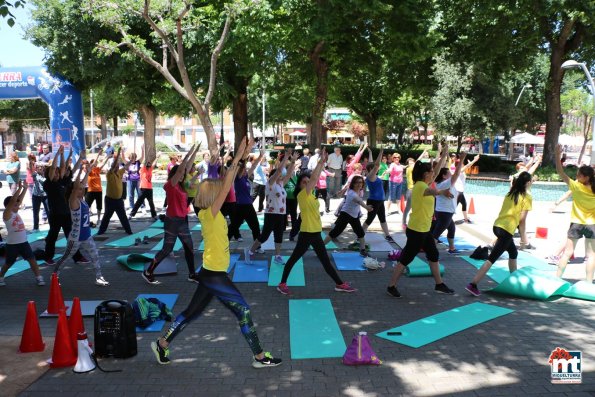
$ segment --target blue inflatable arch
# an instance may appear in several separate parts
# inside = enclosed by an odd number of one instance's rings
[[[49,107],[52,142],[53,152],[57,151],[60,145],[64,145],[65,153],[72,149],[76,155],[85,148],[82,97],[80,91],[67,81],[57,76],[50,75],[45,68],[41,67],[14,67],[0,68],[0,100],[16,100],[41,98]]]

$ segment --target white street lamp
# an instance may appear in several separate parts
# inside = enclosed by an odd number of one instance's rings
[[[525,84],[522,88],[517,99],[515,103],[515,107],[517,106],[523,93],[526,88],[532,88],[532,85],[530,84]]]
[[[566,60],[561,66],[562,69],[581,68],[585,74],[588,80],[591,89],[591,93],[593,97],[593,103],[595,107],[595,83],[585,63],[580,63],[574,60]],[[590,163],[593,167],[595,164],[595,121],[591,123],[592,125],[592,137]],[[595,119],[595,112],[593,116]]]

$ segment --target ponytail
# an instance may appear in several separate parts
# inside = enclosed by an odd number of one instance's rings
[[[514,180],[509,192],[507,195],[514,201],[515,205],[518,204],[518,199],[520,195],[525,195],[526,193],[527,183],[532,180],[532,176],[528,172],[524,171]]]
[[[579,173],[584,176],[589,178],[589,184],[591,185],[591,189],[594,194],[595,194],[595,170],[591,167],[586,165],[582,165],[578,170],[578,174]]]

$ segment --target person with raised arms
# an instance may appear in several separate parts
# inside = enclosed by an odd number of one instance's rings
[[[239,162],[244,156],[245,152],[251,150],[254,141],[247,145],[246,140],[242,140],[233,161],[229,167],[224,179],[214,179],[208,178],[202,181],[199,187],[199,192],[195,201],[200,208],[199,217],[201,223],[205,246],[203,257],[203,266],[197,275],[198,285],[194,294],[186,309],[177,316],[167,331],[162,337],[151,343],[151,348],[159,364],[170,364],[169,346],[178,334],[192,321],[198,318],[211,301],[215,297],[233,313],[238,320],[240,329],[252,352],[253,356],[252,366],[257,369],[278,366],[283,361],[264,351],[253,323],[250,307],[240,292],[230,279],[227,272],[230,263],[229,240],[227,236],[227,224],[220,210],[228,194],[230,188],[235,178]]]
[[[157,160],[160,156],[161,153],[157,153],[156,157],[152,159],[148,158],[145,160],[147,160],[143,165],[142,160],[145,156],[144,144],[141,149],[142,150],[141,161],[141,166],[139,171],[140,175],[140,194],[131,211],[129,218],[133,218],[136,214],[146,199],[150,209],[151,217],[155,220],[157,220],[157,214],[153,198],[153,192],[152,177],[153,171],[157,165]]]
[[[366,219],[363,225],[363,229],[366,233],[369,227],[376,217],[378,217],[386,241],[390,243],[396,243],[390,234],[386,220],[386,213],[384,204],[385,200],[385,194],[384,181],[379,175],[379,170],[382,164],[381,160],[385,159],[386,157],[381,149],[374,163],[367,164],[368,173],[365,181],[369,191],[369,196],[366,203],[367,205],[372,207],[372,211],[369,211]]]
[[[327,160],[327,153],[323,149],[318,163],[310,176],[306,173],[299,175],[295,189],[295,193],[301,213],[301,220],[300,231],[296,245],[292,254],[285,265],[281,281],[277,288],[279,292],[285,295],[289,295],[290,291],[286,284],[293,267],[304,254],[312,247],[323,266],[327,274],[332,278],[335,283],[335,291],[351,293],[357,291],[348,283],[343,281],[338,274],[331,262],[327,252],[321,235],[322,229],[322,224],[319,212],[319,202],[312,193],[315,187],[321,172]]]

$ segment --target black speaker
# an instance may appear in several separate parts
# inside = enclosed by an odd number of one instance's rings
[[[99,357],[104,357],[127,358],[137,355],[136,326],[132,307],[127,301],[111,300],[103,302],[97,306],[95,312],[94,329],[95,355]]]

